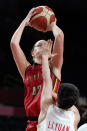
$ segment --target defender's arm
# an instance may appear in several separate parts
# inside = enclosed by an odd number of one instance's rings
[[[50,75],[50,71],[49,67],[48,58],[49,57],[48,54],[46,54],[45,50],[44,53],[42,56],[42,69],[43,83],[43,88],[41,96],[41,101],[40,105],[41,107],[41,111],[39,116],[38,123],[39,123],[44,120],[47,112],[48,106],[52,104],[53,100],[52,99],[52,81]]]

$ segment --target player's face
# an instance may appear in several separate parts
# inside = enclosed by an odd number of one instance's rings
[[[43,48],[47,43],[48,45],[48,42],[44,40],[41,40],[37,42],[36,43],[34,46],[33,53],[34,51],[34,56],[36,56],[40,55],[40,53],[43,49]]]
[[[35,63],[37,60],[40,65],[42,62],[42,57],[41,52],[44,52],[44,47],[48,45],[50,42],[50,45],[52,48],[51,44],[52,46],[52,41],[51,40],[45,41],[46,40],[41,40],[37,42],[36,41],[36,45],[35,43],[32,53],[32,57],[33,56]]]

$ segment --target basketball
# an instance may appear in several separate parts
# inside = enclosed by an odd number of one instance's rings
[[[45,32],[47,28],[51,23],[55,21],[55,15],[52,9],[47,6],[39,6],[35,8],[33,12],[33,13],[36,12],[30,19],[30,21],[29,21],[31,26],[35,29],[39,31],[41,31]]]

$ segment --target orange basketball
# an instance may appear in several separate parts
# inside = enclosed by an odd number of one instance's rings
[[[34,14],[35,15],[31,17],[30,21],[30,25],[37,30],[42,31],[46,31],[47,27],[53,22],[55,21],[55,15],[52,9],[46,6],[39,6],[35,8],[33,12],[37,12]]]

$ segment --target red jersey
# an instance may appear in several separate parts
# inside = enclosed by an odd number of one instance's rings
[[[39,65],[32,65],[27,68],[25,74],[25,78],[24,82],[25,88],[25,93],[24,104],[27,118],[28,117],[34,117],[39,116],[40,110],[40,102],[41,94],[43,86],[42,70],[42,65],[38,64]],[[56,77],[51,71],[51,75],[53,86],[53,91],[56,92],[57,92],[60,84],[60,81]]]

